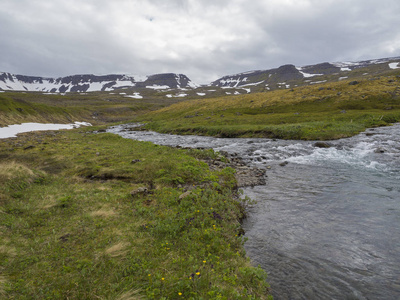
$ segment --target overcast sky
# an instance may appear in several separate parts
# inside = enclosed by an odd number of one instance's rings
[[[347,61],[400,56],[400,0],[196,0],[0,0],[0,70],[16,74],[56,77],[77,74],[135,74],[146,75],[169,72],[185,74],[196,83],[208,83],[222,76],[248,71],[275,68],[287,63],[301,66],[323,62]]]

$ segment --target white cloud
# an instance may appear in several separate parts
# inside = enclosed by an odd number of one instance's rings
[[[249,70],[273,68],[282,64],[291,63],[298,65],[328,61],[365,59],[400,55],[399,37],[400,33],[400,3],[396,0],[353,0],[320,1],[314,0],[255,0],[251,1],[237,0],[168,0],[116,0],[112,1],[96,0],[79,1],[75,0],[17,0],[3,0],[0,9],[0,70],[30,75],[62,76],[79,73],[136,73],[149,74],[165,72],[184,73],[196,82],[204,83],[225,75]]]

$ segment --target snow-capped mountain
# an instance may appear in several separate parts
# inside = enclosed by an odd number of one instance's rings
[[[348,62],[324,63],[299,67],[292,65],[285,65],[278,68],[267,70],[260,70],[241,73],[233,75],[225,76],[211,83],[212,86],[224,88],[240,88],[255,91],[260,91],[284,88],[294,88],[292,87],[308,84],[315,84],[324,82],[341,80],[361,75],[375,74],[400,68],[400,57],[387,58],[355,62]]]
[[[101,76],[93,75],[78,75],[56,78],[48,78],[9,74],[11,73],[0,73],[0,90],[28,91],[33,91],[54,93],[77,92],[108,91],[113,91],[117,89],[130,88],[168,89],[185,88],[192,88],[196,87],[187,76],[180,74],[175,74],[171,73],[146,76],[114,75],[105,75]]]
[[[234,95],[280,89],[291,89],[295,87],[344,80],[353,80],[366,76],[379,76],[400,68],[400,57],[395,57],[353,62],[345,62],[323,63],[304,66],[284,65],[274,69],[251,71],[222,77],[207,85],[195,85],[186,75],[170,73],[146,76],[128,75],[78,75],[56,78],[48,78],[0,73],[0,90],[23,91],[31,91],[47,93],[86,92],[101,91],[112,92],[117,91],[125,96],[139,99],[150,96],[158,96],[168,98],[183,98],[214,97],[228,95]]]

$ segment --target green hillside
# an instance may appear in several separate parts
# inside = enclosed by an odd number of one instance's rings
[[[148,114],[137,119],[148,124],[144,128],[166,133],[210,135],[224,137],[265,137],[289,139],[334,139],[351,136],[358,133],[368,127],[381,126],[400,121],[400,72],[393,72],[388,76],[364,78],[357,81],[348,80],[267,92],[182,102]]]

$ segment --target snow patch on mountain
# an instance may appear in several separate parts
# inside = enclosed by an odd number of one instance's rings
[[[159,90],[163,90],[171,88],[169,87],[171,86],[163,85],[154,85],[150,86],[146,86],[146,88],[150,89]]]
[[[392,69],[400,69],[399,62],[395,62],[393,63],[389,63],[389,68]]]
[[[146,88],[154,90],[162,90],[178,88],[184,89],[189,88],[195,88],[199,86],[194,84],[188,77],[182,74],[175,74],[171,73],[165,74],[157,74],[149,76],[135,75],[94,75],[90,74],[78,75],[56,78],[49,78],[18,75],[0,72],[0,90],[26,91],[45,92],[55,93],[78,92],[113,91],[117,89],[132,88]]]
[[[304,67],[296,67],[296,68],[304,77],[305,78],[313,77],[316,76],[320,76],[324,74],[313,74],[307,73],[302,71]]]

